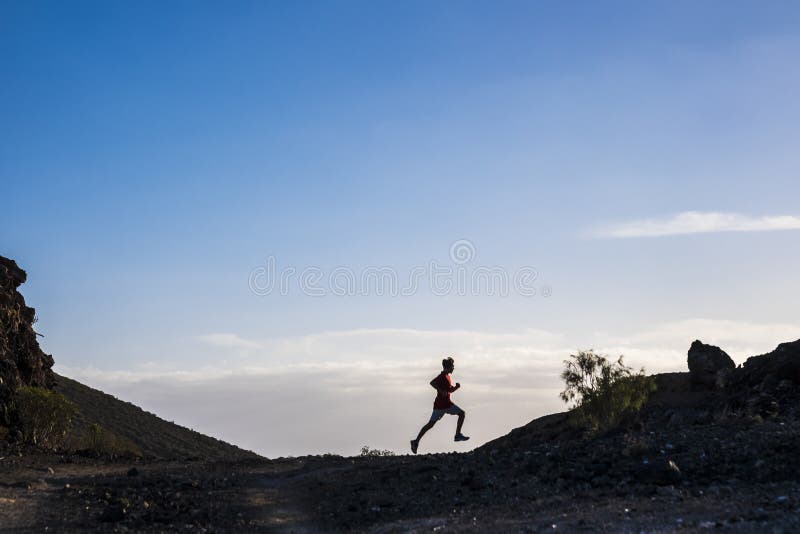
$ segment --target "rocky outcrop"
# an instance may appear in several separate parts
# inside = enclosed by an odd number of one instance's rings
[[[688,365],[693,387],[700,389],[712,389],[724,386],[728,376],[736,366],[730,356],[717,346],[704,344],[699,340],[694,340],[688,352]]]
[[[750,385],[761,385],[762,389],[771,389],[781,384],[800,384],[800,340],[791,342],[781,343],[775,350],[769,353],[749,358],[742,366],[742,378]]]
[[[725,389],[724,396],[728,409],[735,410],[745,414],[757,415],[766,418],[771,418],[778,415],[800,418],[800,340],[792,342],[782,343],[773,352],[748,358],[745,363],[734,371]]]
[[[52,388],[54,384],[54,376],[52,370],[53,358],[43,352],[39,346],[33,326],[35,319],[35,309],[27,306],[23,297],[17,289],[27,278],[26,273],[13,260],[0,256],[0,427],[8,424],[8,401],[15,390],[20,386],[28,385]]]

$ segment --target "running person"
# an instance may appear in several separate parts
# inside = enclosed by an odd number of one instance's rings
[[[425,433],[433,427],[437,421],[441,419],[445,413],[459,416],[458,419],[454,441],[465,441],[470,438],[461,433],[462,426],[465,418],[465,412],[450,400],[450,394],[454,392],[460,388],[460,382],[453,386],[449,375],[454,371],[454,361],[452,356],[442,360],[443,371],[435,378],[429,384],[437,390],[437,395],[434,401],[433,411],[429,421],[421,429],[416,439],[411,441],[411,450],[416,455],[419,443]]]

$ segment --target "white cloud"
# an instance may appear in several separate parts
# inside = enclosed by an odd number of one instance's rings
[[[526,329],[518,332],[504,333],[458,330],[427,330],[384,328],[331,331],[305,335],[258,339],[249,339],[233,334],[213,334],[197,336],[200,340],[217,348],[215,363],[189,367],[165,360],[144,362],[133,369],[106,371],[91,367],[79,369],[60,366],[65,370],[83,377],[119,383],[161,379],[182,382],[203,382],[233,375],[262,376],[297,373],[339,373],[343,375],[357,372],[389,374],[402,370],[436,367],[444,356],[453,355],[460,369],[481,367],[496,373],[522,367],[540,368],[558,366],[565,352],[571,350],[561,335],[537,329]],[[240,348],[252,349],[242,356]]]
[[[800,229],[800,217],[789,215],[764,216],[756,217],[733,213],[687,211],[665,218],[655,218],[630,221],[601,227],[591,232],[592,237],[610,238],[658,237],[662,236],[725,232],[743,232],[789,230],[795,230]]]
[[[214,333],[198,336],[198,340],[215,347],[247,349],[256,349],[261,347],[257,342],[245,339],[235,334],[227,333]]]

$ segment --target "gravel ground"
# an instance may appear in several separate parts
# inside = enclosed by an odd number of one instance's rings
[[[685,428],[640,429],[594,439],[535,441],[560,424],[552,415],[550,420],[466,454],[372,457],[315,456],[292,459],[239,461],[231,463],[143,461],[119,462],[33,453],[5,456],[0,462],[0,529],[5,532],[78,531],[306,532],[337,531],[408,532],[487,531],[569,531],[656,532],[721,530],[739,532],[800,532],[800,483],[797,447],[800,424],[777,420],[762,422],[736,419]]]

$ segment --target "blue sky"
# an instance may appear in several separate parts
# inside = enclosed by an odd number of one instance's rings
[[[655,369],[682,370],[686,348],[695,337],[727,344],[737,361],[799,335],[798,187],[800,10],[794,2],[438,2],[213,3],[3,2],[0,6],[0,174],[5,202],[0,218],[0,253],[14,258],[30,273],[23,294],[39,312],[43,347],[53,354],[61,371],[135,401],[154,411],[269,454],[325,451],[356,452],[359,440],[399,451],[430,403],[427,381],[444,352],[454,352],[473,388],[474,435],[483,440],[558,406],[555,375],[568,351],[583,347],[625,352],[633,363]],[[477,253],[467,266],[536,267],[538,296],[435,295],[423,290],[408,297],[256,295],[248,287],[248,276],[272,255],[280,266],[360,269],[385,265],[405,276],[414,266],[449,262],[448,249],[458,239],[468,239]],[[396,426],[365,425],[365,434],[348,438],[328,432],[309,438],[305,425],[292,426],[304,402],[340,403],[339,417],[356,421],[385,414],[357,408],[375,396],[408,399]],[[236,390],[269,407],[280,398],[287,418],[274,420],[284,442],[192,409],[207,391],[218,391],[219,410],[233,410]],[[490,367],[501,368],[497,388],[511,375],[531,378],[498,405]],[[301,379],[307,370],[325,386],[318,390]],[[283,400],[282,382],[304,399]],[[432,449],[454,447],[432,436]],[[363,376],[376,391],[358,389]]]

